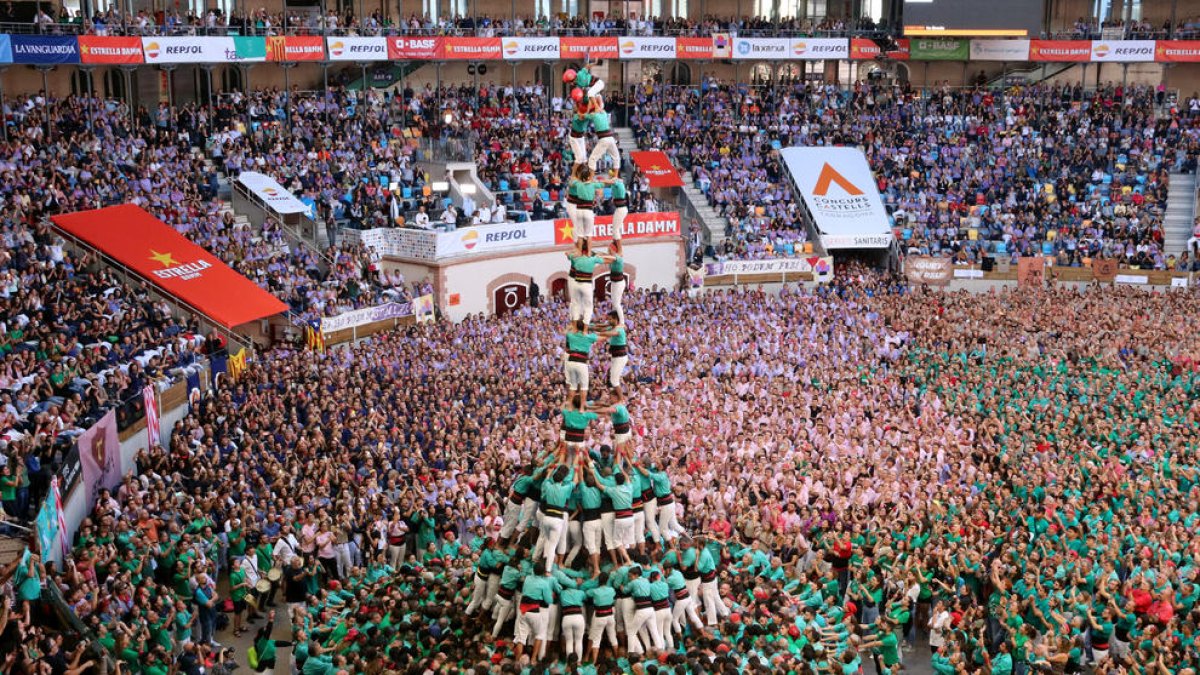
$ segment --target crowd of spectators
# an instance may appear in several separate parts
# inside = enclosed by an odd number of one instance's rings
[[[1103,255],[1143,269],[1173,268],[1181,251],[1162,251],[1168,172],[1195,170],[1200,148],[1200,117],[1174,109],[1158,114],[1153,89],[1109,84],[1087,93],[1077,86],[1036,86],[1005,90],[936,88],[926,93],[904,86],[857,84],[849,90],[830,85],[800,83],[771,87],[750,87],[706,79],[699,87],[639,86],[629,90],[630,123],[641,146],[663,149],[684,169],[728,221],[723,256],[749,258],[791,255],[804,236],[795,194],[776,150],[793,145],[862,145],[906,253],[952,256],[960,263],[978,263],[983,256],[1050,255],[1064,265],[1081,266],[1086,258]]]
[[[88,15],[81,11],[41,5],[30,18],[9,3],[0,8],[0,23],[32,23],[36,30],[49,33],[81,33],[101,35],[175,35],[198,34],[223,35],[430,35],[496,37],[521,36],[652,36],[657,35],[704,36],[720,33],[750,37],[791,36],[833,36],[898,34],[898,28],[869,18],[772,16],[762,15],[645,16],[633,11],[626,19],[619,11],[605,16],[511,13],[495,15],[419,14],[394,15],[377,8],[361,17],[352,5],[339,12],[332,8],[272,13],[261,7],[248,12],[239,7],[228,13],[213,7],[201,13],[172,9],[125,11],[115,6]],[[1122,19],[1082,18],[1054,25],[1042,37],[1064,39],[1192,39],[1200,37],[1200,18],[1192,17]]]
[[[915,665],[912,645],[930,643],[934,672],[1080,672],[1189,673],[1196,664],[1196,550],[1193,537],[1198,377],[1193,292],[1153,294],[1134,289],[1024,289],[982,294],[918,292],[852,267],[817,291],[684,293],[641,290],[625,307],[637,322],[632,410],[636,452],[670,472],[680,521],[717,559],[721,595],[730,604],[702,631],[685,627],[677,649],[639,663],[605,652],[595,672],[820,672],[837,663],[854,672],[873,659],[881,673]],[[497,672],[517,664],[508,631],[488,640],[493,623],[465,617],[476,562],[494,545],[513,478],[557,437],[558,359],[551,335],[562,329],[565,306],[552,302],[510,317],[414,327],[329,353],[278,350],[251,367],[239,383],[192,408],[164,446],[141,453],[136,474],[101,499],[82,527],[65,574],[53,577],[100,644],[129,670],[177,667],[184,673],[230,653],[215,644],[219,616],[269,611],[242,583],[282,566],[290,636],[245,619],[257,650],[305,672]],[[554,645],[548,659],[570,669]]]

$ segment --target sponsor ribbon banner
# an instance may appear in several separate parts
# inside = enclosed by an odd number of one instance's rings
[[[239,174],[237,180],[275,212],[280,214],[303,213],[310,213],[310,207],[281,185],[272,177],[258,172],[244,171]]]
[[[262,62],[267,60],[266,47],[266,42],[264,37],[256,37],[236,36],[232,38],[234,42],[235,61],[244,62]]]
[[[275,36],[266,38],[267,60],[284,62],[303,61],[320,61],[325,59],[325,42],[320,36]]]
[[[239,60],[237,47],[233,37],[183,36],[185,37],[142,37],[142,46],[146,63],[211,63],[234,62]]]
[[[612,37],[565,37],[560,39],[560,59],[581,59],[589,57],[594,60],[617,58],[619,53],[618,38]]]
[[[969,40],[953,38],[942,38],[940,39],[911,39],[910,44],[911,60],[965,61],[970,58]]]
[[[909,282],[916,285],[947,286],[953,277],[953,268],[952,261],[948,258],[920,257],[908,257],[904,263],[904,270]]]
[[[54,36],[10,35],[12,62],[20,64],[46,65],[61,64],[76,64],[80,62],[80,57],[78,43],[74,36]]]
[[[111,409],[102,418],[76,439],[82,467],[82,479],[88,504],[94,504],[100,489],[115,489],[122,479],[122,465],[115,409]]]
[[[250,280],[235,271],[168,225],[137,206],[128,204],[95,210],[52,216],[53,223],[61,230],[95,248],[149,281],[163,291],[177,298],[226,327],[232,327],[287,311],[288,306]]]
[[[713,58],[713,42],[712,38],[706,37],[680,37],[676,39],[676,50],[677,58],[682,59],[709,59]]]
[[[442,53],[442,37],[387,37],[387,59],[392,60],[435,60],[440,58]]]
[[[630,153],[630,157],[637,166],[648,178],[650,188],[667,187],[683,187],[682,179],[672,164],[668,156],[662,151],[654,150],[652,151],[635,151]]]
[[[1091,43],[1091,62],[1153,62],[1155,57],[1155,40],[1130,40],[1112,41],[1098,40]]]
[[[135,37],[94,36],[78,36],[78,41],[81,64],[143,64],[143,54],[141,38]]]
[[[664,37],[620,37],[618,41],[620,59],[630,60],[645,59],[676,59],[676,38]]]
[[[403,303],[387,303],[372,307],[347,312],[334,317],[326,317],[321,320],[321,330],[324,334],[352,328],[376,322],[406,317],[413,315],[413,303],[405,302]]]
[[[1019,62],[1028,60],[1030,52],[1030,40],[970,40],[970,61],[1014,61]]]
[[[1160,62],[1200,62],[1200,41],[1170,40],[1158,40],[1156,44],[1155,59]],[[0,59],[4,55],[0,54]]]
[[[503,58],[507,60],[557,60],[560,56],[560,43],[558,38],[548,37],[534,37],[530,38],[516,37],[502,38],[502,48]]]
[[[9,35],[0,35],[0,63],[12,63],[12,54],[11,41]]]
[[[329,59],[333,61],[382,61],[389,59],[388,39],[381,37],[348,37],[326,37]]]
[[[910,41],[907,37],[894,40],[896,48],[884,54],[878,45],[872,39],[855,38],[850,41],[850,58],[857,60],[868,60],[878,58],[882,55],[889,59],[907,61],[910,57]]]
[[[712,33],[712,44],[713,58],[722,59],[728,59],[733,57],[733,40],[729,33]]]
[[[443,58],[454,60],[498,60],[502,58],[502,46],[500,38],[452,37],[445,37],[443,41]]]
[[[622,239],[680,236],[681,222],[678,212],[657,212],[653,213],[631,213],[623,220]],[[564,218],[553,221],[554,242],[558,245],[570,244],[574,242],[573,225],[569,219]],[[608,241],[612,239],[612,216],[598,216],[595,221],[591,242]]]
[[[736,260],[711,263],[707,263],[707,275],[781,274],[788,273],[811,273],[815,268],[808,258],[779,258],[764,260]],[[817,257],[818,261],[823,259]]]
[[[53,544],[58,535],[59,529],[59,520],[58,505],[54,494],[49,494],[36,515],[36,530],[38,538],[40,554],[45,558],[51,556],[53,552]]]
[[[858,149],[847,147],[790,147],[782,149],[781,154],[795,184],[822,235],[822,242],[826,248],[885,248],[891,245],[892,235],[889,219],[864,153]]]
[[[1124,284],[1134,284],[1141,285],[1149,283],[1149,277],[1146,275],[1136,275],[1120,274],[1115,276],[1114,281],[1115,283]]]
[[[791,40],[789,58],[804,60],[845,59],[849,58],[849,41],[845,39],[797,38]]]
[[[762,59],[767,60],[779,60],[791,58],[791,40],[787,38],[762,38],[758,39],[737,37],[733,39],[732,57],[735,59],[752,60]]]
[[[1092,53],[1092,42],[1087,40],[1064,40],[1060,41],[1044,40],[1030,40],[1030,47],[1029,60],[1039,62],[1090,62]]]
[[[492,252],[509,249],[551,246],[555,244],[553,232],[548,220],[522,223],[510,223],[469,227],[446,233],[440,233],[437,237],[437,258]]]

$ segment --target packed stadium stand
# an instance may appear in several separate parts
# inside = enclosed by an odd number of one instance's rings
[[[1194,675],[1199,666],[1200,218],[1200,17],[1179,0],[1037,1],[1033,33],[982,10],[959,25],[906,25],[910,4],[958,7],[955,0],[717,2],[508,3],[427,0],[396,5],[131,5],[6,2],[0,14],[0,673],[725,673]],[[171,251],[142,238],[102,245],[113,214],[132,207],[181,243]],[[206,289],[218,267],[279,306],[241,321],[219,318],[246,298]],[[886,244],[846,245],[831,208],[882,218]],[[833,158],[837,149],[860,149],[871,174],[864,182]],[[829,160],[797,170],[786,150],[817,147]],[[583,155],[610,139],[619,162]]]

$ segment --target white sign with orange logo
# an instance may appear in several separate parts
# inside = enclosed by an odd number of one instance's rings
[[[647,60],[668,59],[676,59],[677,47],[674,37],[619,37],[618,42],[618,48],[619,58],[623,60],[631,60],[643,59]]]
[[[557,60],[560,55],[560,43],[558,38],[548,37],[522,38],[512,37],[503,39],[501,45],[502,55],[505,60]]]
[[[475,226],[438,234],[436,254],[438,258],[494,252],[507,249],[515,249],[555,245],[554,234],[547,220],[537,222],[515,223]]]
[[[185,36],[187,37],[142,37],[142,48],[146,63],[213,63],[234,62],[238,60],[235,43],[232,37]]]
[[[331,61],[381,61],[388,60],[388,39],[383,37],[339,37],[326,38],[328,55]]]
[[[814,220],[826,248],[885,248],[891,245],[892,235],[888,217],[864,153],[854,148],[842,147],[793,147],[782,149],[781,154],[794,182]]]
[[[849,59],[849,40],[838,38],[796,38],[791,40],[789,58],[804,60],[840,59]]]
[[[1155,60],[1155,40],[1120,40],[1116,41],[1102,40],[1092,41],[1091,60],[1095,62],[1150,62]]]
[[[281,185],[273,177],[257,172],[245,171],[239,174],[237,180],[264,203],[269,209],[279,214],[304,213],[309,212],[309,206],[297,198],[288,190]]]

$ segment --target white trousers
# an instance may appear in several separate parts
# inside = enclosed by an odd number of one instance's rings
[[[587,160],[589,167],[593,172],[596,171],[600,159],[607,155],[611,160],[610,169],[620,170],[620,153],[614,136],[608,136],[599,138],[592,150]]]
[[[627,285],[627,278],[622,278],[622,281],[614,281],[610,282],[609,293],[609,299],[613,310],[617,312],[618,320],[623,322],[623,298]],[[622,361],[622,368],[623,366],[626,361]]]
[[[546,571],[552,570],[560,541],[564,537],[566,529],[566,518],[553,516],[543,513],[541,524],[541,535],[535,548],[534,557],[542,553],[546,556]]]
[[[478,609],[484,605],[487,593],[488,579],[480,576],[477,572],[474,576],[471,598],[465,613],[469,616],[473,615]]]
[[[612,223],[612,238],[620,242],[623,231],[623,224],[628,214],[628,207],[622,207],[615,208]]]
[[[682,630],[681,619],[686,618],[695,628],[699,629],[703,628],[703,624],[696,609],[696,598],[694,594],[690,594],[682,599],[677,598],[674,606],[672,610],[672,622],[674,630],[682,634]]]
[[[528,527],[536,512],[537,502],[529,498],[525,498],[519,508],[509,500],[507,503],[500,535],[505,539],[509,538],[514,532],[523,533]]]
[[[575,238],[577,240],[581,238],[586,238],[590,239],[593,235],[595,220],[595,214],[594,209],[575,205],[575,215],[573,221]]]
[[[652,541],[659,544],[661,537],[657,516],[657,503],[654,498],[644,503],[643,509],[645,528],[649,531]]]
[[[660,535],[667,540],[672,540],[676,538],[685,531],[678,521],[676,514],[676,505],[673,500],[672,502],[659,506],[657,516],[657,528]]]
[[[569,147],[573,155],[573,163],[577,165],[585,163],[588,159],[588,154],[586,150],[586,137],[578,137],[568,135]]]
[[[582,529],[583,543],[589,555],[598,555],[601,550],[600,546],[603,528],[601,519],[594,519],[583,522]]]
[[[495,619],[494,627],[492,632],[493,638],[499,635],[503,626],[511,616],[514,608],[513,600],[497,595],[493,611],[493,616]]]
[[[567,387],[572,390],[587,390],[589,386],[590,373],[587,363],[571,361],[568,357],[564,364],[564,374]]]
[[[561,630],[565,651],[568,656],[572,654],[578,654],[582,660],[584,638],[586,630],[586,622],[581,612],[580,614],[563,615]]]
[[[633,526],[632,543],[627,546],[635,546],[645,541],[646,521],[644,506],[641,508],[635,509],[633,519]]]
[[[613,512],[606,512],[601,514],[601,529],[603,537],[604,546],[611,550],[615,549],[618,545],[614,535],[615,519]]]
[[[572,321],[582,319],[586,324],[591,322],[594,310],[594,286],[592,282],[580,282],[573,278],[568,278],[568,285],[570,301],[570,316]]]
[[[634,518],[629,517],[623,518],[614,518],[613,527],[613,537],[617,547],[623,547],[627,548],[635,545],[634,532]]]
[[[644,654],[645,650],[638,636],[638,632],[644,627],[649,625],[651,643],[656,650],[662,650],[664,645],[663,638],[659,630],[658,624],[654,620],[656,611],[651,607],[636,609],[632,615],[630,624],[626,627],[627,643],[627,649],[629,653]]]
[[[728,608],[723,602],[720,596],[717,580],[715,578],[712,582],[701,582],[701,595],[703,600],[705,612],[705,617],[709,626],[717,625],[718,619],[728,616],[730,612]]]
[[[604,636],[607,636],[610,644],[614,648],[618,647],[614,615],[606,616],[593,616],[590,626],[589,633],[590,642],[593,648],[599,648]]]
[[[542,608],[538,611],[521,613],[515,629],[514,642],[518,644],[528,644],[529,639],[544,641],[547,636],[547,630],[549,615],[548,609]]]
[[[583,541],[582,524],[578,518],[569,518],[567,528],[567,535],[564,539],[564,543],[559,545],[560,553],[565,554],[564,564],[570,566],[583,548]]]
[[[670,651],[674,651],[674,639],[672,631],[672,611],[670,607],[655,610],[654,619],[654,623],[666,650]]]

